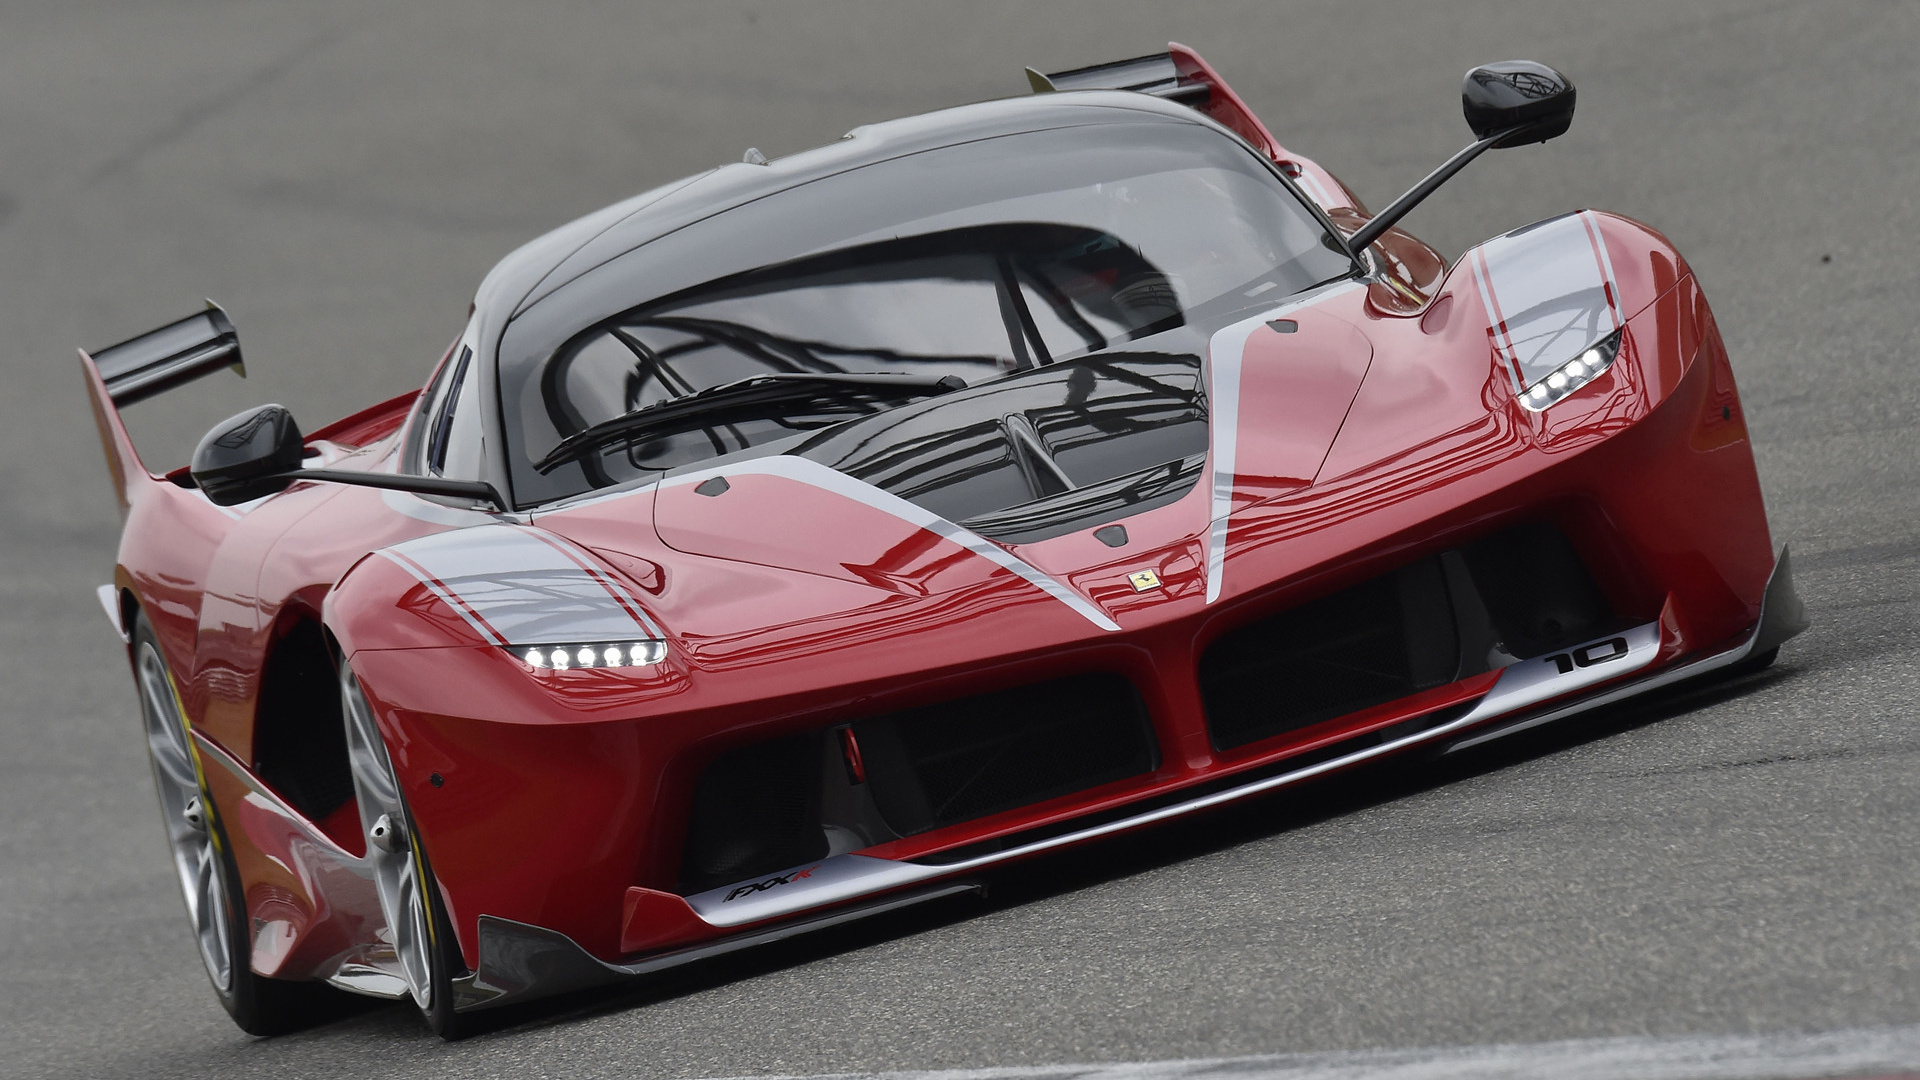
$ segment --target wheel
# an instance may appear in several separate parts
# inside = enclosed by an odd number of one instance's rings
[[[428,858],[420,842],[373,712],[349,665],[343,658],[340,664],[340,689],[354,789],[389,940],[412,998],[431,1030],[449,1040],[461,1039],[472,1029],[470,1018],[455,1012],[451,980],[466,973],[448,915],[440,901]]]
[[[174,682],[149,623],[143,614],[136,616],[133,640],[135,670],[150,761],[172,859],[202,959],[219,1001],[239,1027],[250,1034],[269,1036],[331,1017],[329,988],[322,985],[275,979],[256,974],[250,967],[251,943],[239,876],[223,824],[208,793]]]

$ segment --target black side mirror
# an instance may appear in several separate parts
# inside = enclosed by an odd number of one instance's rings
[[[1565,133],[1570,127],[1576,103],[1576,89],[1568,78],[1553,68],[1531,61],[1504,61],[1472,68],[1464,77],[1462,89],[1463,112],[1477,139],[1486,139],[1503,132],[1512,133],[1494,144],[1494,149],[1543,142]]]
[[[288,409],[274,403],[237,414],[212,428],[199,443],[191,459],[190,472],[196,484],[215,505],[230,506],[280,492],[292,484],[292,474],[300,468],[304,453],[303,438]]]
[[[1356,257],[1414,207],[1485,150],[1544,142],[1569,130],[1577,96],[1572,81],[1554,69],[1532,61],[1502,61],[1473,68],[1464,77],[1462,93],[1463,111],[1477,140],[1461,150],[1347,238],[1347,247]]]
[[[283,491],[296,480],[335,483],[483,501],[502,511],[509,505],[490,483],[401,474],[301,467],[305,456],[304,439],[289,411],[272,403],[236,415],[213,427],[198,445],[191,460],[190,473],[195,483],[215,505],[231,506]]]

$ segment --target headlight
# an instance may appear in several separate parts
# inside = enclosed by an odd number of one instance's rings
[[[1616,330],[1524,390],[1518,397],[1522,406],[1532,411],[1539,412],[1562,400],[1609,368],[1617,356],[1622,342],[1623,330]]]
[[[513,650],[522,661],[535,670],[563,670],[597,668],[646,667],[660,663],[667,654],[667,643],[660,640],[578,643],[531,646]]]

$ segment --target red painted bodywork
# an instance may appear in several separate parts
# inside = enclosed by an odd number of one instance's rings
[[[1206,602],[1207,481],[1178,501],[1124,520],[1133,542],[1117,551],[1081,531],[1009,550],[1079,592],[1121,627],[1111,633],[963,547],[847,499],[775,476],[741,476],[725,498],[701,498],[683,485],[532,515],[530,525],[583,546],[634,594],[671,642],[667,660],[651,671],[536,671],[487,643],[396,564],[368,553],[487,515],[455,512],[411,495],[304,483],[236,515],[141,467],[110,409],[98,416],[128,507],[115,584],[152,621],[205,754],[209,783],[235,849],[255,930],[254,970],[283,977],[323,977],[381,928],[378,902],[353,865],[364,849],[352,814],[304,822],[251,769],[260,676],[275,645],[301,620],[320,620],[371,698],[468,963],[478,963],[476,921],[483,913],[555,930],[609,961],[721,935],[672,894],[696,779],[719,754],[748,742],[1075,672],[1120,671],[1140,689],[1161,742],[1155,773],[885,844],[866,853],[893,859],[923,855],[1102,810],[1249,769],[1485,693],[1492,673],[1222,754],[1209,744],[1195,674],[1199,654],[1223,632],[1525,519],[1562,527],[1622,615],[1666,620],[1666,663],[1732,640],[1754,624],[1774,557],[1733,374],[1710,312],[1686,264],[1659,233],[1620,217],[1599,216],[1629,323],[1618,362],[1548,413],[1525,411],[1494,355],[1472,276],[1398,231],[1377,245],[1378,279],[1298,312],[1294,335],[1261,328],[1249,339],[1224,581],[1218,601]],[[338,468],[388,468],[415,396],[407,394],[317,431],[310,441]],[[1365,209],[1323,168],[1285,150],[1231,97],[1223,123],[1348,201],[1335,223],[1357,229]],[[1127,575],[1152,568],[1164,587],[1136,593]],[[1217,80],[1188,50],[1178,61]]]

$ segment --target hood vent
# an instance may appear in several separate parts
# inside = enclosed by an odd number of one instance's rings
[[[1198,355],[1131,353],[1086,357],[904,407],[831,429],[794,451],[999,540],[1025,543],[1084,528],[1177,499],[1196,481],[1209,436]]]

